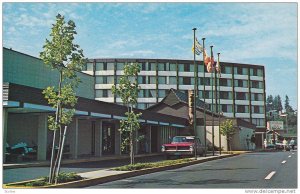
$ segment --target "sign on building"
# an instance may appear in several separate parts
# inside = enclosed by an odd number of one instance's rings
[[[284,128],[283,121],[269,121],[267,127],[268,125],[268,129],[271,130],[284,130]]]

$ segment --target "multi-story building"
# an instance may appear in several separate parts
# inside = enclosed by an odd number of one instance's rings
[[[194,61],[188,60],[153,59],[102,59],[90,59],[85,68],[84,72],[94,76],[95,80],[95,99],[108,102],[117,103],[121,103],[121,99],[117,96],[112,94],[111,87],[119,83],[119,78],[123,73],[124,64],[135,62],[140,64],[141,70],[138,78],[138,82],[141,87],[138,100],[138,108],[145,109],[161,101],[166,95],[169,89],[173,88],[185,92],[194,89],[195,78],[194,73]],[[264,66],[258,65],[245,64],[221,62],[221,78],[217,80],[218,108],[225,116],[232,117],[241,118],[254,124],[257,126],[256,133],[265,132],[266,125],[265,100],[265,71]],[[196,61],[198,68],[198,74],[196,75],[198,80],[198,97],[210,105],[212,104],[212,100],[213,95],[212,88],[215,89],[214,80],[211,73],[208,73],[201,61]]]

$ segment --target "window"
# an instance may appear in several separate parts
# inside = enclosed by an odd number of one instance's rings
[[[137,108],[140,109],[145,109],[146,108],[146,104],[144,103],[138,103]]]
[[[232,84],[231,83],[231,79],[221,78],[220,79],[220,86],[231,86]]]
[[[263,106],[252,106],[252,113],[263,114],[264,113],[264,109]]]
[[[222,65],[221,68],[221,72],[225,74],[232,74],[232,67]]]
[[[254,101],[263,101],[263,94],[257,93],[252,93],[251,96],[251,100]]]
[[[141,84],[147,84],[146,80],[146,76],[138,76],[138,83]]]
[[[204,65],[198,65],[198,72],[203,72],[204,71],[203,66]]]
[[[204,91],[199,91],[199,97],[205,99],[203,98],[208,99],[212,98],[211,97],[211,94],[213,94],[209,91],[205,91],[205,94]]]
[[[96,84],[113,84],[114,82],[114,76],[96,76]]]
[[[139,91],[139,97],[142,98],[151,98],[156,97],[156,90],[142,89]]]
[[[193,80],[194,82],[194,78],[186,77],[179,77],[179,84],[182,85],[193,85],[194,84]]]
[[[252,118],[252,123],[257,126],[265,126],[265,119],[256,119]]]
[[[232,92],[224,91],[220,91],[220,99],[232,99]]]
[[[123,63],[117,63],[117,70],[124,70],[124,68],[125,64]]]
[[[158,63],[158,70],[161,71],[169,71],[170,70],[169,67],[169,63]]]
[[[86,66],[86,71],[93,71],[93,63],[87,63]]]
[[[168,91],[169,90],[158,90],[158,97],[160,98],[164,98],[166,95]]]
[[[251,87],[254,88],[263,89],[263,82],[259,81],[251,81]]]
[[[169,84],[172,85],[176,85],[177,84],[177,80],[176,77],[172,76],[170,76],[169,79]]]
[[[96,90],[96,98],[108,97],[112,97],[113,96],[110,90],[109,92],[108,89],[103,89],[101,90]]]
[[[235,87],[248,87],[248,81],[246,80],[234,80],[235,84]]]
[[[158,79],[158,83],[161,84],[166,84],[166,77],[164,76],[159,76]]]
[[[248,75],[248,69],[246,68],[238,67],[234,67],[234,74],[244,75]]]
[[[248,100],[248,93],[242,92],[236,92],[236,94],[235,99],[238,100]]]
[[[206,85],[205,83],[206,86],[210,86],[210,78],[207,78],[206,76],[205,80],[206,82],[205,81]],[[202,77],[200,78],[198,78],[198,84],[203,85],[203,82],[204,78]]]
[[[113,70],[115,69],[114,65],[115,67],[115,63],[106,63],[108,64],[104,63],[104,65],[105,69],[103,70]]]
[[[236,112],[239,113],[249,113],[249,106],[247,105],[236,105]]]
[[[152,63],[148,64],[148,67],[150,71],[156,71],[156,63]]]
[[[184,72],[184,64],[178,64],[178,71],[180,72]]]
[[[139,64],[141,72],[142,71],[146,71],[147,70],[146,67],[146,63],[144,62],[140,63]]]
[[[232,105],[230,105],[222,104],[221,107],[221,111],[225,113],[232,113],[233,112]]]
[[[251,68],[250,71],[250,75],[253,76],[258,76],[262,77],[263,75],[263,69],[253,68]]]
[[[149,76],[149,83],[152,84],[156,84],[156,77],[154,76]]]
[[[170,66],[170,71],[177,71],[176,68],[176,64],[171,63]]]
[[[96,63],[96,71],[106,70],[107,69],[106,62],[105,64],[103,63]]]

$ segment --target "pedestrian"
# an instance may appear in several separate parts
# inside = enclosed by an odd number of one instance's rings
[[[264,149],[267,149],[267,141],[268,140],[264,139]]]
[[[248,134],[246,138],[247,150],[249,150],[250,139]]]
[[[284,137],[283,143],[282,141],[283,145],[284,151],[286,151],[287,141]]]
[[[255,137],[254,133],[251,137],[252,150],[255,150],[255,142],[256,140]]]
[[[292,138],[290,142],[290,144],[292,148],[292,150],[294,150],[295,142],[296,141]]]

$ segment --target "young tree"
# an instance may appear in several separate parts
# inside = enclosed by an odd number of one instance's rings
[[[140,66],[136,63],[129,64],[125,64],[124,71],[124,75],[119,78],[120,83],[118,87],[113,86],[111,91],[121,97],[122,101],[127,107],[128,111],[124,114],[127,116],[127,120],[121,120],[120,125],[120,131],[122,135],[127,135],[123,139],[122,146],[123,148],[129,145],[131,164],[134,164],[134,148],[135,144],[134,141],[138,139],[135,132],[140,128],[140,124],[138,120],[142,113],[135,113],[132,108],[137,104],[137,101],[139,89],[137,78],[140,71]]]
[[[57,177],[59,173],[61,160],[62,156],[65,136],[68,126],[72,120],[75,111],[74,107],[77,102],[74,89],[77,88],[80,81],[75,72],[81,70],[86,60],[84,57],[83,52],[77,44],[73,44],[74,36],[76,34],[75,27],[75,23],[71,20],[66,23],[62,15],[58,14],[56,17],[56,23],[52,25],[50,36],[51,40],[46,39],[45,45],[43,46],[43,50],[40,54],[40,57],[46,65],[50,66],[54,70],[58,72],[59,76],[58,87],[50,86],[43,90],[43,94],[48,101],[49,105],[56,109],[55,116],[48,116],[48,128],[53,131],[53,139],[51,157],[49,177],[49,183],[57,183]],[[56,132],[59,131],[59,138],[57,141]],[[57,153],[55,153],[55,147],[59,147]]]
[[[227,144],[227,145],[229,149],[230,152],[231,150],[231,144],[232,138],[235,133],[235,128],[233,126],[233,121],[229,119],[226,119],[220,126],[220,131],[221,135],[226,136]]]

